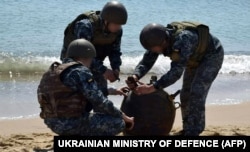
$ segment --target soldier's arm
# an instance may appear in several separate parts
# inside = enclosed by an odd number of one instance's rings
[[[122,55],[120,45],[121,47],[121,40],[123,32],[122,30],[121,30],[117,38],[113,44],[112,43],[113,47],[112,45],[111,55],[110,53],[109,58],[111,67],[113,70],[117,70],[120,71],[120,67],[122,63],[121,56]]]
[[[85,67],[78,67],[80,68],[75,68],[68,72],[64,74],[62,80],[65,85],[68,86],[74,90],[79,91],[82,93],[87,100],[87,101],[91,103],[95,112],[100,112],[105,114],[109,114],[115,117],[122,117],[122,113],[119,109],[114,106],[112,102],[105,97],[104,97],[103,93],[99,90],[94,80],[90,71]]]
[[[135,70],[133,74],[137,76],[138,78],[139,79],[143,77],[150,70],[156,61],[159,55],[156,53],[154,53],[150,51],[146,51],[145,54],[144,54],[142,59],[136,67]]]
[[[91,42],[93,38],[93,27],[91,23],[88,19],[85,19],[81,20],[76,23],[74,33],[77,39],[82,38],[83,38]],[[99,60],[95,59],[92,64],[91,66],[94,70],[98,71],[103,74],[106,71],[107,67],[103,65],[103,62]]]
[[[91,41],[93,37],[93,28],[91,23],[88,19],[84,19],[82,20],[81,20],[77,22],[76,22],[74,31],[74,35],[75,35],[77,39],[83,38],[89,41]]]
[[[179,59],[175,61],[173,60],[171,63],[171,67],[169,71],[164,75],[154,84],[155,88],[164,88],[169,86],[176,82],[178,80],[179,80],[186,66],[188,60],[191,54],[192,54],[198,43],[198,35],[194,32],[189,31],[185,30],[176,37],[176,40],[173,46],[173,49],[179,52]]]
[[[101,74],[105,73],[105,72],[107,69],[107,67],[103,65],[103,61],[101,61],[95,58],[95,60],[94,58],[91,64],[91,69],[94,71],[102,73]]]

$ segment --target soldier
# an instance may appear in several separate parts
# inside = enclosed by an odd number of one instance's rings
[[[67,51],[66,51],[70,42],[76,39],[83,38],[91,42],[95,47],[97,55],[90,68],[93,74],[98,86],[103,92],[106,97],[109,94],[107,88],[107,80],[114,82],[119,79],[120,67],[122,63],[121,58],[122,53],[121,53],[120,49],[122,33],[122,25],[126,24],[127,20],[127,13],[126,9],[123,4],[116,1],[107,2],[101,11],[91,11],[81,14],[67,26],[64,32],[64,42],[63,47],[61,53],[61,60],[64,59]],[[107,56],[109,59],[112,70],[103,65],[103,62]]]
[[[137,81],[145,75],[152,67],[160,54],[171,58],[171,69],[157,81],[151,85],[142,84],[135,89],[135,86],[129,81],[126,82],[130,88],[135,90],[138,94],[148,94],[154,92],[156,89],[165,88],[175,83],[182,75],[184,70],[183,82],[180,96],[183,125],[183,130],[179,131],[179,135],[198,136],[205,129],[205,106],[206,98],[210,88],[218,73],[222,65],[224,56],[224,50],[219,40],[209,32],[209,27],[203,24],[191,22],[187,22],[173,22],[167,25],[166,27],[160,24],[152,23],[145,26],[140,33],[140,41],[143,47],[147,50],[142,59],[136,67],[133,76],[134,80]]]
[[[54,132],[60,135],[70,135],[93,136],[109,136],[116,135],[124,130],[127,123],[131,126],[127,128],[132,130],[133,124],[133,119],[127,116],[113,105],[111,101],[106,98],[98,88],[89,69],[91,63],[96,54],[94,46],[88,41],[84,39],[78,39],[71,42],[68,48],[68,51],[62,64],[55,62],[51,65],[50,69],[43,75],[37,90],[38,95],[38,99],[41,109],[40,117],[44,120],[45,124]],[[93,112],[90,112],[93,108]]]

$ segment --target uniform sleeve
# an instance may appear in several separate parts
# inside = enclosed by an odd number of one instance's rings
[[[118,36],[116,40],[113,44],[112,48],[111,53],[109,56],[110,64],[112,69],[115,70],[119,70],[120,72],[120,67],[122,63],[121,56],[122,55],[120,47],[121,45],[121,40],[123,32],[121,29],[119,36],[118,34]]]
[[[94,58],[91,64],[91,69],[97,72],[100,72],[102,75],[107,69],[107,67],[103,65],[103,61],[99,60],[95,58],[95,60]]]
[[[120,110],[114,106],[112,102],[106,98],[98,88],[93,78],[92,79],[92,75],[89,70],[86,70],[86,68],[79,68],[70,72],[66,75],[64,77],[63,83],[68,86],[74,90],[77,90],[81,92],[88,101],[89,102],[91,103],[95,112],[98,112],[111,115],[115,117],[122,117],[122,114]]]
[[[74,33],[77,39],[82,38],[87,39],[85,40],[91,41],[93,37],[93,30],[91,22],[87,19],[82,19],[84,20],[81,20],[77,22],[76,23]]]
[[[150,51],[146,51],[145,54],[144,54],[142,59],[136,67],[134,72],[133,74],[138,76],[139,79],[143,77],[150,70],[156,61],[159,55],[156,53],[154,53]]]
[[[170,70],[164,75],[154,84],[155,88],[164,88],[169,86],[176,82],[176,81],[180,79],[184,70],[188,60],[190,56],[198,45],[198,36],[196,32],[185,30],[186,31],[182,31],[175,39],[175,42],[173,46],[173,50],[178,50],[180,57],[181,58],[177,61],[172,61]]]
[[[80,39],[78,38],[83,38],[89,41],[92,41],[93,37],[93,28],[91,23],[88,19],[84,19],[79,21],[78,21],[75,26],[75,31],[74,31],[77,38]],[[97,71],[101,72],[102,74],[106,71],[107,67],[103,65],[103,62],[98,60],[94,60],[92,63],[92,68],[96,70]]]

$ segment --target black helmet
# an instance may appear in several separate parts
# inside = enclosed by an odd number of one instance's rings
[[[96,57],[96,51],[94,46],[88,41],[84,39],[77,39],[75,40],[70,43],[68,48],[66,57],[69,58],[81,57],[84,58],[92,58]]]
[[[158,46],[162,44],[164,40],[166,40],[168,36],[167,33],[167,29],[163,25],[154,23],[149,23],[151,24],[146,25],[142,30],[140,34],[140,40],[141,44],[144,48],[148,50],[155,46]]]
[[[123,4],[118,2],[119,1],[109,1],[111,2],[107,2],[106,4],[103,8],[101,12],[101,17],[105,20],[109,22],[110,22],[123,25],[124,24],[126,24],[127,20],[127,15],[128,17],[126,9]]]

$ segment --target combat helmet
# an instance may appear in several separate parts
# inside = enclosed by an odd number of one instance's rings
[[[151,24],[147,24],[142,30],[140,34],[140,40],[141,44],[144,48],[148,50],[155,46],[160,46],[168,36],[168,33],[166,27],[162,26],[164,25],[153,23],[149,23]]]
[[[123,4],[117,1],[109,1],[111,2],[107,2],[103,8],[101,12],[101,17],[105,20],[109,22],[110,22],[123,25],[124,24],[126,24],[128,16],[127,11]]]
[[[69,45],[66,56],[68,58],[82,57],[83,58],[92,58],[96,57],[96,51],[94,46],[88,41],[84,39],[77,39],[73,41],[69,44]]]

